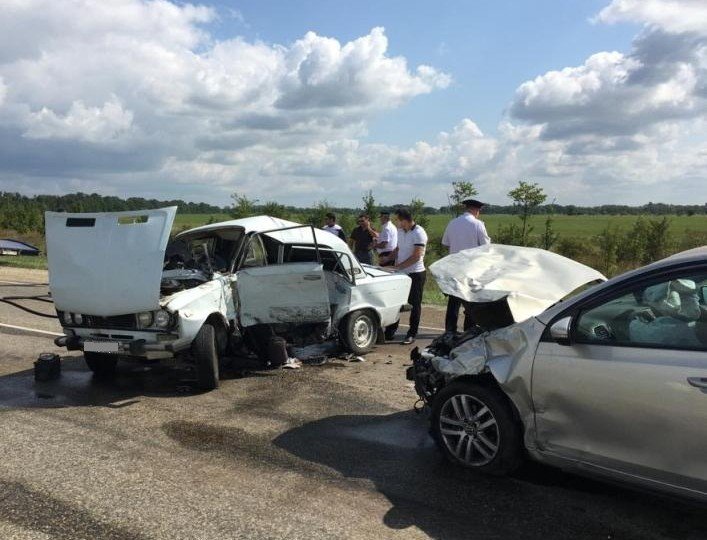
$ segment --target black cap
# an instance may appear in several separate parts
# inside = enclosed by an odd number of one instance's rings
[[[475,199],[467,199],[463,201],[462,200],[462,204],[467,207],[474,208],[481,208],[487,204]]]

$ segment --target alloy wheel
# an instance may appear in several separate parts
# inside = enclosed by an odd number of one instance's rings
[[[442,405],[439,421],[440,433],[444,443],[450,452],[460,461],[468,466],[479,467],[491,462],[498,453],[500,445],[500,431],[495,417],[488,406],[475,397],[467,394],[454,394]]]

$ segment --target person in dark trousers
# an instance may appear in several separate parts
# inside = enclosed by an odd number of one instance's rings
[[[378,255],[378,263],[380,267],[389,266],[393,266],[395,262],[393,254],[397,246],[397,229],[390,220],[390,212],[383,209],[380,213],[380,223],[381,223],[379,235],[375,243],[375,247]]]
[[[346,236],[341,226],[336,223],[336,215],[330,212],[326,214],[325,219],[325,225],[321,228],[324,230],[339,237],[344,241],[346,241]]]
[[[442,239],[442,244],[448,247],[450,254],[487,244],[491,241],[485,227],[484,222],[479,219],[480,211],[485,204],[475,199],[467,199],[462,202],[465,208],[465,212],[448,223]],[[456,332],[460,307],[464,306],[465,313],[463,327],[464,332],[469,330],[473,325],[472,311],[467,302],[455,296],[448,296],[448,300],[445,321],[445,332]]]
[[[378,237],[378,233],[371,227],[370,217],[366,214],[360,214],[357,221],[358,226],[354,228],[350,235],[349,242],[356,257],[361,263],[369,264],[373,264],[372,254],[372,250],[375,241]]]
[[[417,336],[421,315],[423,291],[426,279],[426,270],[424,264],[425,251],[428,240],[426,232],[420,225],[416,224],[410,211],[406,208],[399,208],[394,212],[400,227],[398,231],[398,245],[395,251],[395,271],[407,274],[412,281],[408,302],[412,307],[411,311],[408,331],[402,343],[406,345],[414,342]],[[386,333],[389,337],[397,328],[397,323],[387,329]]]

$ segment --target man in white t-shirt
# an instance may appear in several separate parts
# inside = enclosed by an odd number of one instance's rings
[[[335,214],[331,213],[327,213],[325,217],[325,225],[321,228],[324,230],[331,233],[345,241],[346,241],[346,236],[341,226],[336,223],[336,218]]]
[[[399,226],[397,238],[398,244],[395,251],[395,270],[408,275],[412,281],[408,302],[412,306],[408,331],[402,343],[406,345],[414,342],[418,331],[421,315],[422,299],[426,275],[424,260],[425,251],[428,239],[427,234],[421,226],[416,224],[410,211],[405,208],[400,208],[395,211]],[[398,323],[386,328],[386,338],[391,340],[397,329]]]
[[[469,249],[490,243],[491,241],[484,224],[479,218],[480,213],[484,203],[474,199],[469,199],[462,202],[466,211],[461,215],[450,221],[445,230],[442,240],[442,244],[448,247],[451,255],[462,250]],[[456,332],[460,307],[463,303],[462,299],[449,295],[445,321],[445,332]],[[465,304],[464,332],[473,325],[469,310]]]
[[[394,252],[397,247],[397,229],[390,219],[390,212],[383,209],[380,213],[380,221],[381,225],[379,235],[374,244],[378,257],[378,264],[381,266],[391,266],[395,264]]]

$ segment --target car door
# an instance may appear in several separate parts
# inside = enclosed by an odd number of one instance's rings
[[[532,377],[532,392],[536,415],[537,442],[541,451],[580,462],[600,470],[628,475],[638,480],[707,493],[707,334],[707,311],[704,294],[707,289],[707,271],[701,269],[665,274],[634,286],[624,286],[596,300],[588,299],[572,316],[568,341],[552,339],[551,332],[546,332],[537,350]]]
[[[240,269],[236,274],[236,294],[241,326],[246,327],[262,324],[285,324],[289,325],[312,324],[330,324],[331,316],[329,293],[323,265],[320,259],[318,248],[315,243],[312,260],[296,262],[280,262],[276,264],[268,264],[260,235],[254,235],[250,240]]]

